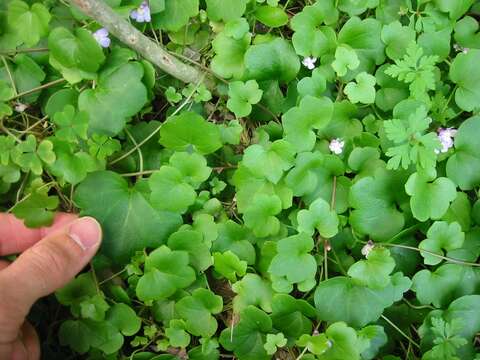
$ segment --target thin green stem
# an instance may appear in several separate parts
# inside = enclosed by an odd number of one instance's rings
[[[479,263],[468,262],[457,259],[452,258],[435,253],[431,251],[410,246],[398,244],[384,243],[376,243],[376,245],[401,248],[419,252],[422,253],[426,253],[430,255],[444,260],[448,262],[453,263],[460,265],[476,267],[480,267]],[[367,244],[366,243],[368,242],[362,241],[359,242]]]
[[[305,354],[308,349],[306,346],[303,350],[295,360],[300,360]]]
[[[4,56],[5,55],[12,55],[24,53],[44,52],[50,51],[49,50],[49,49],[45,47],[46,48],[35,48],[15,49],[8,49],[0,52],[0,55]]]
[[[396,325],[390,320],[382,314],[381,317],[384,321],[385,321],[391,326],[400,334],[408,340],[412,344],[417,348],[420,349],[420,345],[417,343],[409,336],[404,332]]]
[[[139,173],[138,177],[141,178],[142,176],[144,164],[143,155],[142,151],[139,146],[138,148],[138,144],[137,142],[133,136],[127,128],[125,128],[125,131],[127,135],[132,142],[135,147],[137,147],[137,151],[139,158]]]
[[[66,80],[62,78],[63,79],[58,79],[44,84],[42,85],[18,94],[8,100],[9,101],[11,101],[19,98],[36,92],[62,83],[66,81]]]
[[[4,56],[1,56],[2,60],[3,63],[8,76],[13,90],[15,95],[19,94],[18,93],[14,80],[7,61]]]
[[[100,286],[112,280],[120,275],[126,271],[126,269],[124,269],[120,271],[101,281],[97,284]]]
[[[413,309],[417,310],[428,309],[435,310],[436,308],[432,306],[428,305],[414,305],[410,303],[407,299],[403,298],[402,300],[410,307]]]

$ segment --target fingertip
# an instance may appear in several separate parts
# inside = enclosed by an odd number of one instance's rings
[[[92,217],[87,216],[78,219],[71,224],[69,230],[69,236],[84,250],[94,248],[98,248],[102,239],[102,230],[100,225],[97,220]]]

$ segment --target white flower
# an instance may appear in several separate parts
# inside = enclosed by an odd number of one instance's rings
[[[315,68],[315,64],[317,60],[317,58],[315,57],[307,57],[303,59],[302,64],[310,70],[316,69]]]
[[[344,145],[345,145],[344,141],[338,138],[331,140],[330,145],[329,143],[329,148],[332,153],[339,155],[343,152]]]
[[[467,54],[469,50],[469,48],[463,47],[457,44],[454,44],[453,47],[455,51],[465,53],[463,54]]]
[[[15,106],[15,111],[21,113],[25,111],[28,107],[28,105],[21,103],[17,103]]]
[[[435,153],[439,154],[440,153],[444,153],[448,152],[449,149],[453,147],[454,143],[453,139],[457,133],[457,129],[451,128],[441,128],[438,130],[438,134],[437,136],[441,144],[441,148],[435,150]]]
[[[375,246],[373,242],[374,241],[369,240],[366,245],[363,246],[361,250],[362,256],[363,254],[366,258],[368,255]]]
[[[100,46],[104,48],[108,48],[110,46],[111,40],[110,41],[108,30],[104,28],[101,28],[93,33],[93,36]]]

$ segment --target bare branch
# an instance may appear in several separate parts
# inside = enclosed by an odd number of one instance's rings
[[[115,13],[110,7],[100,0],[70,0],[70,2],[76,6],[86,14],[96,21],[122,42],[134,50],[143,57],[151,62],[159,68],[170,75],[186,83],[192,83],[197,84],[203,80],[210,89],[211,87],[211,80],[205,78],[203,73],[193,66],[188,65],[171,55],[165,50],[138,30],[127,21]]]

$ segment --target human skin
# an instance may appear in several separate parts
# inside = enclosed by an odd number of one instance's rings
[[[0,256],[20,254],[13,263],[0,260],[0,360],[40,360],[40,347],[38,335],[32,325],[26,321],[26,317],[34,303],[40,298],[52,293],[66,284],[87,265],[97,251],[101,242],[102,234],[100,226],[95,219],[88,217],[78,218],[74,215],[61,213],[57,214],[52,225],[48,228],[34,229],[28,229],[23,223],[12,215],[0,213]]]

